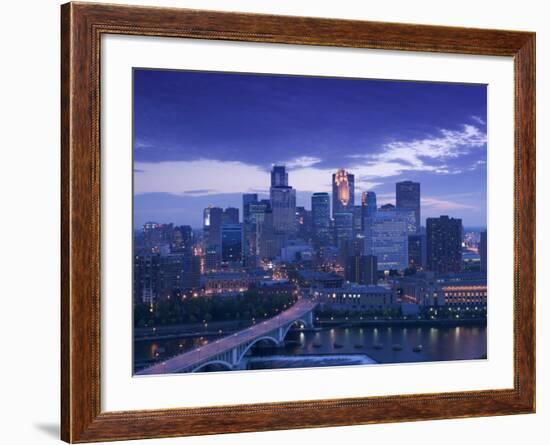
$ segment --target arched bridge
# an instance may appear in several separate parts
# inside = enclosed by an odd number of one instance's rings
[[[230,370],[238,368],[243,357],[257,342],[264,340],[270,341],[275,345],[280,345],[293,325],[298,322],[308,327],[313,327],[313,310],[318,303],[305,299],[301,299],[288,309],[277,316],[254,325],[246,329],[221,338],[199,348],[183,353],[137,372],[137,375],[148,375],[174,373],[196,372],[209,365],[218,364],[223,366]]]

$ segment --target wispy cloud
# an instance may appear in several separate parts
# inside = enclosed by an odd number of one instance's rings
[[[281,162],[281,164],[286,165],[289,169],[304,168],[310,167],[321,162],[323,160],[317,157],[305,156],[294,158],[285,162]]]
[[[484,147],[487,142],[486,133],[474,126],[466,124],[459,130],[441,129],[437,135],[409,141],[392,141],[384,145],[381,151],[374,154],[354,155],[353,158],[367,162],[359,162],[354,168],[358,170],[362,170],[364,175],[368,177],[385,177],[399,175],[406,171],[430,171],[436,173],[446,174],[453,173],[454,169],[449,169],[445,163],[446,159],[456,158],[465,154],[474,149]]]
[[[486,123],[486,121],[479,116],[476,115],[472,115],[471,118],[473,120],[476,122],[481,125],[485,125]]]
[[[443,213],[456,210],[475,210],[479,208],[472,205],[451,200],[438,198],[434,197],[427,196],[421,198],[421,204],[423,208],[425,208],[432,213]]]

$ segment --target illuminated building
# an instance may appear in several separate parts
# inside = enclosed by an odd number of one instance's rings
[[[203,216],[203,234],[205,243],[205,247],[214,246],[221,247],[221,229],[223,218],[223,210],[218,207],[210,206],[204,209]]]
[[[337,172],[332,175],[332,198],[333,204],[332,211],[333,219],[337,213],[353,212],[354,204],[354,195],[355,191],[354,184],[354,175],[340,168]]]
[[[250,288],[251,282],[249,275],[245,273],[235,272],[221,272],[219,273],[211,273],[203,276],[204,291],[205,295],[230,294],[234,293],[235,294],[242,293],[246,291]]]
[[[414,224],[409,227],[410,233],[415,233],[420,231],[421,223],[420,189],[420,183],[410,181],[396,182],[396,207],[399,209],[403,209],[412,210],[414,213]]]
[[[314,193],[311,199],[313,235],[315,243],[319,246],[327,246],[330,242],[330,199],[328,193]]]
[[[441,216],[438,218],[427,218],[427,269],[439,273],[460,272],[462,268],[462,223],[461,219],[450,218],[447,216]]]
[[[193,234],[191,226],[187,225],[183,225],[174,227],[173,232],[171,247],[171,253],[186,253],[190,254],[192,250],[193,244]]]
[[[339,288],[334,288],[316,289],[312,290],[313,296],[317,298],[320,303],[321,310],[329,309],[347,311],[362,311],[386,309],[398,307],[395,294],[393,290],[377,285],[361,285],[353,284]]]
[[[405,270],[408,266],[408,212],[402,212],[395,209],[394,210],[384,209],[386,210],[376,212],[373,216],[365,218],[364,223],[365,228],[364,251],[364,255],[372,255],[377,257],[378,265],[378,270],[386,271],[393,270]]]
[[[309,241],[311,237],[311,226],[312,212],[305,209],[305,208],[301,206],[296,208],[296,214],[297,236],[304,241]]]
[[[156,254],[152,255],[134,255],[133,282],[133,295],[135,303],[140,303],[153,304],[158,297],[159,291],[160,261],[160,255]]]

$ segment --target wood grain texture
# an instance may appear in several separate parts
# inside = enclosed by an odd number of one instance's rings
[[[62,160],[61,195],[61,276],[62,322],[61,437],[68,443],[313,427],[526,413],[534,412],[535,406],[535,34],[523,32],[263,15],[83,3],[70,3],[62,6],[61,139]],[[104,33],[348,47],[507,56],[513,57],[515,65],[515,190],[513,198],[515,203],[514,352],[514,389],[505,390],[326,400],[217,407],[121,412],[102,412],[100,396],[100,127],[100,37]]]

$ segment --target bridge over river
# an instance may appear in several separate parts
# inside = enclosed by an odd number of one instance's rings
[[[293,325],[298,322],[308,327],[313,327],[313,310],[318,303],[305,299],[300,299],[291,307],[277,316],[254,325],[246,329],[214,341],[208,344],[181,354],[151,366],[138,371],[136,375],[150,375],[172,373],[196,372],[209,365],[221,365],[229,370],[238,369],[241,362],[246,353],[259,341],[267,340],[278,346],[282,344],[288,332]]]

